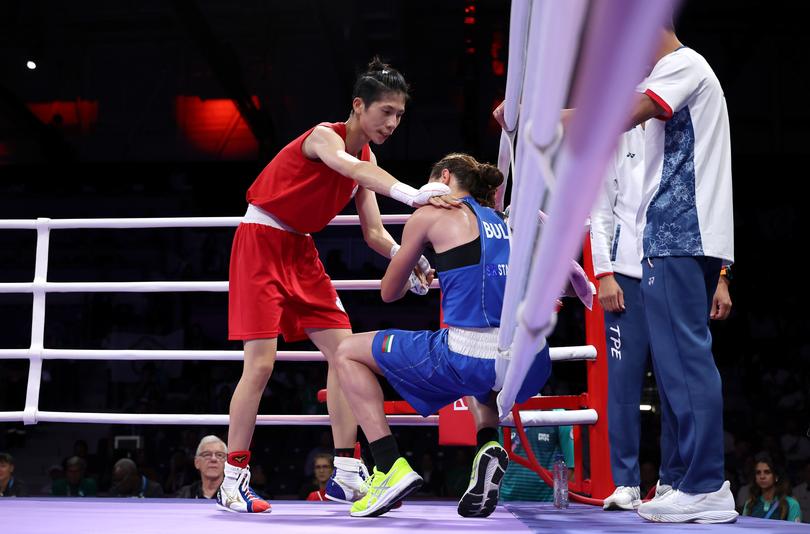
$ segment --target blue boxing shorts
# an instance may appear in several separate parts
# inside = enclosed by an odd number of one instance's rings
[[[486,403],[495,381],[495,358],[493,353],[483,356],[460,354],[449,349],[447,328],[436,331],[411,331],[390,329],[376,332],[372,346],[373,357],[391,386],[420,414],[425,417],[435,413],[441,408],[464,396],[474,396],[479,402]],[[545,384],[550,374],[551,364],[547,343],[542,351],[538,353],[515,401],[520,403],[537,394]]]

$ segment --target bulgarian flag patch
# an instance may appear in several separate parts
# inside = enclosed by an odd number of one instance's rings
[[[382,344],[382,351],[383,353],[387,353],[391,352],[394,335],[393,334],[384,336]]]

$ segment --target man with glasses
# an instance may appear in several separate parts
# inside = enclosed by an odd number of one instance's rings
[[[224,478],[224,467],[227,456],[227,446],[218,436],[208,435],[201,439],[198,445],[194,461],[195,468],[200,472],[200,480],[182,487],[177,494],[177,498],[200,499],[213,499]]]

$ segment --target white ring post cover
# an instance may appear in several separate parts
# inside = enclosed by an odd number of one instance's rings
[[[557,177],[555,189],[548,212],[550,218],[536,249],[524,301],[523,311],[511,350],[511,359],[498,400],[499,416],[504,419],[514,404],[516,395],[532,363],[539,337],[546,334],[551,325],[556,300],[568,274],[570,259],[575,256],[583,237],[583,224],[592,206],[603,177],[604,169],[617,143],[618,135],[626,127],[632,104],[635,86],[642,76],[643,65],[651,58],[656,48],[663,23],[674,5],[671,1],[627,0],[594,3],[574,101],[576,109],[555,165]],[[515,305],[505,302],[504,309]]]
[[[499,346],[502,355],[496,362],[496,379],[495,390],[501,389],[509,363],[511,347],[517,322],[518,303],[524,295],[531,265],[531,256],[538,233],[537,215],[546,193],[545,184],[550,182],[551,169],[549,159],[543,150],[537,150],[538,140],[546,147],[556,135],[561,109],[565,104],[575,57],[579,33],[586,14],[587,2],[583,0],[560,2],[553,0],[534,0],[532,8],[522,115],[522,129],[518,141],[516,175],[513,185],[510,209],[510,226],[512,230],[512,245],[499,336]]]

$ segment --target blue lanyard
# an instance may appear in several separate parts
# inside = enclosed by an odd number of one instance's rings
[[[774,499],[774,504],[770,509],[766,515],[765,514],[764,519],[770,519],[770,518],[779,506],[779,501],[775,500]]]

